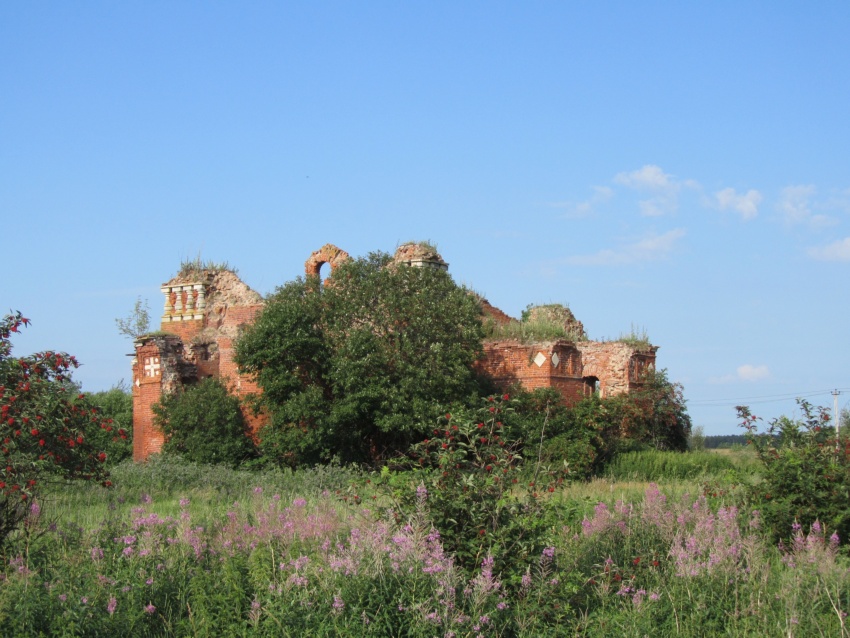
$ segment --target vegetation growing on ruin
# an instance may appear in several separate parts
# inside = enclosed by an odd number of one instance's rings
[[[198,253],[197,257],[182,259],[177,275],[179,277],[187,277],[200,274],[205,271],[219,272],[225,271],[237,274],[238,270],[230,265],[227,261],[218,262],[204,259]]]
[[[638,351],[648,351],[653,347],[645,328],[632,324],[630,331],[627,333],[622,333],[615,341],[626,344]]]
[[[435,254],[439,254],[438,248],[437,244],[429,240],[410,240],[412,241],[403,242],[397,245],[399,247],[411,244],[417,245],[427,251]]]
[[[524,311],[520,320],[513,320],[509,322],[498,322],[489,317],[484,320],[484,333],[485,339],[498,340],[516,340],[523,344],[562,340],[571,341],[586,341],[587,337],[580,322],[577,322],[568,307],[560,304],[548,304],[544,305],[531,305]]]

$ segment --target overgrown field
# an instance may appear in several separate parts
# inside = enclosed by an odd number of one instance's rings
[[[511,506],[509,523],[482,526],[475,544],[450,531],[468,521],[446,519],[447,507],[431,475],[419,471],[368,472],[338,467],[282,472],[251,473],[160,458],[144,466],[121,464],[112,472],[113,489],[78,484],[54,489],[32,506],[24,528],[6,547],[0,579],[0,633],[4,636],[649,636],[843,636],[850,603],[850,571],[837,537],[821,523],[788,531],[789,540],[778,546],[762,528],[761,518],[741,496],[741,484],[760,481],[752,455],[739,451],[730,454],[637,452],[621,455],[604,478],[540,489],[528,469],[494,505],[496,513]]]

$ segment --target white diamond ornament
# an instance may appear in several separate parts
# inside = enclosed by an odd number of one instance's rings
[[[557,367],[560,361],[560,359],[557,353],[553,353],[551,359],[553,367]]]
[[[546,360],[546,356],[541,352],[538,352],[533,361],[539,367],[541,367]]]

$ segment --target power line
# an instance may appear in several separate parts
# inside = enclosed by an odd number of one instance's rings
[[[742,405],[757,404],[786,401],[801,398],[829,395],[835,392],[850,392],[850,388],[839,388],[832,390],[832,389],[771,395],[764,395],[747,397],[687,400],[688,406],[713,406]]]

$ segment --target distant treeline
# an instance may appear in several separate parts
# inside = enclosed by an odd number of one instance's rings
[[[745,435],[714,435],[710,436],[705,436],[705,442],[704,446],[706,449],[729,448],[735,445],[746,445],[746,439]]]

